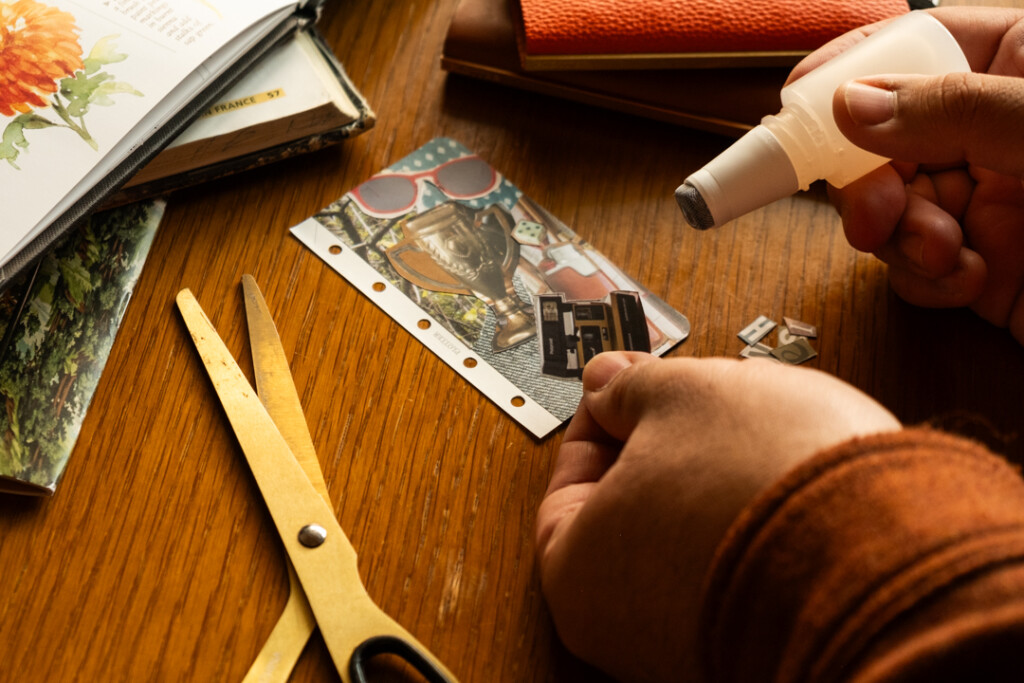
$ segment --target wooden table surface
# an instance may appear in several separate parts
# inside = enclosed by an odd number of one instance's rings
[[[244,369],[250,366],[239,282],[244,272],[256,276],[278,323],[337,514],[360,555],[360,569],[373,599],[435,652],[462,681],[598,681],[602,678],[567,654],[558,642],[540,592],[533,545],[534,520],[562,433],[536,441],[287,233],[287,229],[436,135],[451,136],[473,149],[627,271],[690,318],[693,334],[673,354],[680,356],[736,355],[743,346],[735,334],[759,314],[800,318],[820,327],[815,365],[869,392],[908,423],[935,418],[985,438],[1023,463],[1024,350],[1006,334],[965,311],[920,310],[904,304],[890,292],[882,264],[849,248],[820,188],[774,204],[709,233],[686,227],[672,198],[675,185],[727,145],[728,139],[444,74],[439,67],[441,44],[457,0],[331,2],[321,28],[380,117],[374,130],[339,146],[180,193],[172,198],[64,478],[52,499],[0,497],[0,681],[232,681],[241,679],[276,619],[288,592],[283,551],[249,471],[173,304],[180,288],[191,287]],[[321,639],[314,635],[291,680],[337,680]]]

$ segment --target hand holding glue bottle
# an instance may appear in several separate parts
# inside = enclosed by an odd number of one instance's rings
[[[812,182],[822,179],[840,188],[890,161],[853,145],[839,130],[832,115],[833,94],[839,86],[851,79],[876,74],[913,74],[936,75],[970,71],[970,65],[954,37],[939,21],[925,11],[913,11],[898,18],[843,53],[781,89],[782,110],[776,115],[768,117],[701,169],[687,178],[674,194],[687,221],[698,230],[715,227],[810,186]]]

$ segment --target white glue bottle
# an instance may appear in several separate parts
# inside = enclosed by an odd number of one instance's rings
[[[936,19],[925,11],[911,11],[782,89],[781,94],[782,110],[776,115],[768,117],[683,183],[674,193],[688,223],[699,230],[714,227],[803,189],[821,178],[840,188],[889,161],[854,145],[840,133],[832,114],[833,94],[840,85],[854,78],[877,74],[917,74],[936,75],[971,71],[965,55],[950,32]]]

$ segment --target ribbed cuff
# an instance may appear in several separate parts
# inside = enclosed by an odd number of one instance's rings
[[[1010,465],[973,442],[926,429],[911,429],[849,441],[810,459],[783,478],[743,512],[719,548],[708,577],[701,614],[701,647],[710,681],[824,681],[842,678],[858,665],[875,639],[922,603],[999,563],[1024,558],[1024,482]]]

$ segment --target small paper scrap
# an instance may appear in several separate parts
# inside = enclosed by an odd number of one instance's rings
[[[816,352],[807,341],[802,337],[797,337],[796,340],[790,343],[776,348],[771,351],[771,355],[786,363],[793,364],[800,364],[817,356]]]
[[[783,321],[786,327],[791,334],[802,337],[813,338],[817,338],[817,330],[816,326],[791,318],[783,316]]]
[[[781,327],[764,315],[760,316],[737,334],[748,345],[738,354],[745,358],[769,358],[776,361],[791,364],[801,364],[816,357],[817,353],[807,340],[807,336],[816,337],[817,327],[804,322],[783,316],[785,327]],[[778,330],[776,349],[762,341],[776,326]]]
[[[767,358],[773,360],[777,360],[772,354],[772,348],[765,344],[760,342],[753,345],[746,346],[740,353],[740,356],[747,358]]]
[[[765,315],[761,315],[737,334],[748,346],[752,346],[761,340],[777,326],[776,322],[769,319]]]
[[[780,327],[778,328],[777,343],[778,346],[784,346],[804,337],[793,333],[786,327]]]

